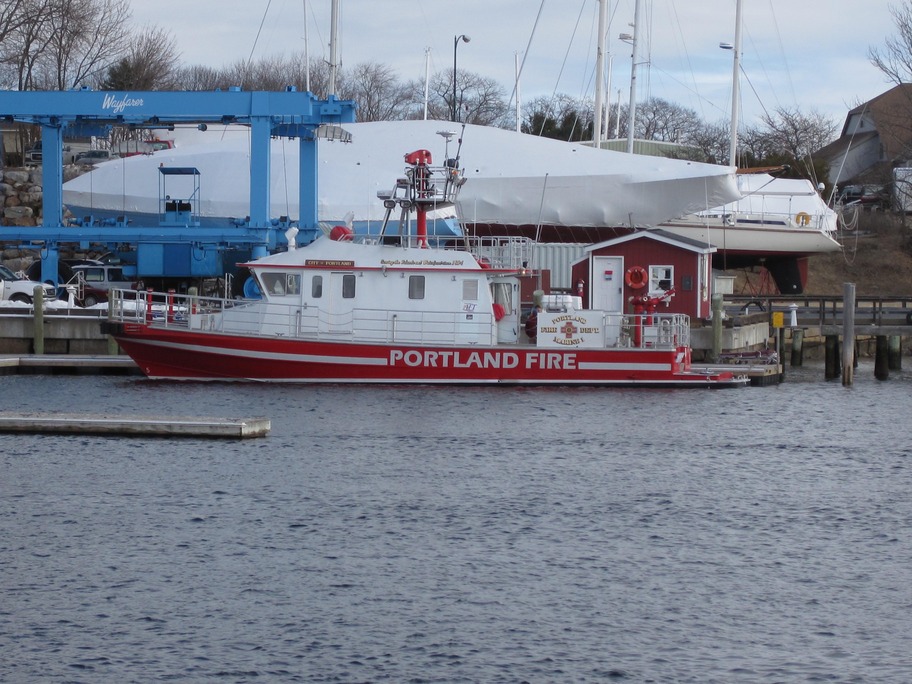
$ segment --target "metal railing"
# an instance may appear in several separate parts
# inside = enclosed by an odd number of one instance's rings
[[[236,300],[194,295],[124,290],[111,290],[110,321],[164,328],[180,328],[227,334],[248,334],[330,341],[346,340],[371,343],[454,344],[492,344],[496,335],[493,323],[493,313],[474,313],[470,321],[461,313],[438,311],[398,311],[358,308],[335,314],[318,307],[296,304],[275,303],[264,300]]]
[[[380,344],[491,345],[497,343],[497,331],[492,312],[475,312],[470,320],[460,312],[391,310],[355,308],[337,315],[311,305],[274,303],[264,300],[236,300],[194,295],[126,290],[111,290],[110,321],[163,328],[182,328],[214,333],[259,335],[329,341],[341,340]],[[613,348],[648,349],[669,349],[690,345],[690,320],[687,315],[658,313],[640,315],[602,312],[600,321],[603,346]],[[519,338],[512,343],[529,343],[525,338]]]
[[[842,296],[832,295],[825,296],[803,295],[765,295],[761,296],[727,295],[725,299],[726,304],[740,313],[765,313],[770,314],[775,311],[785,312],[788,316],[794,307],[800,325],[837,325],[842,322],[844,306]],[[883,296],[855,296],[855,324],[883,325],[888,324],[900,325],[905,324],[912,325],[912,296],[881,295]]]

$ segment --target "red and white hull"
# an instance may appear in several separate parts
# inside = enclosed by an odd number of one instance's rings
[[[113,326],[112,332],[125,352],[129,354],[148,377],[158,379],[191,380],[223,380],[319,383],[570,385],[726,386],[743,385],[746,380],[729,372],[699,372],[690,370],[690,351],[685,346],[674,349],[543,349],[520,345],[485,348],[477,346],[420,346],[327,342],[218,334],[127,323]]]

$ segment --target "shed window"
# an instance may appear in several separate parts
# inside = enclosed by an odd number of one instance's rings
[[[657,293],[667,291],[673,288],[674,280],[674,267],[669,265],[651,265],[649,268],[649,289],[650,293]]]

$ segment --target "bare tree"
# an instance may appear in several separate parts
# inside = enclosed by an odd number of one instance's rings
[[[415,103],[408,86],[400,82],[395,73],[390,67],[374,62],[367,62],[356,65],[345,80],[345,89],[340,91],[340,96],[344,99],[355,100],[358,104],[358,121],[375,121],[396,120],[406,118],[411,108]]]
[[[874,47],[869,49],[869,59],[893,84],[900,85],[912,83],[912,0],[903,0],[902,4],[889,7],[899,35],[885,38],[882,50]],[[887,109],[881,108],[877,115],[882,123],[903,132],[907,137],[912,126],[912,91],[908,88],[897,89],[898,101]],[[902,154],[907,158],[912,154],[912,150],[907,149]]]
[[[701,127],[701,123],[695,111],[653,96],[642,103],[637,105],[635,127],[636,137],[645,140],[679,143],[685,140]]]
[[[5,81],[21,90],[36,89],[54,89],[61,90],[91,83],[123,52],[128,31],[127,24],[130,14],[128,0],[13,0],[0,9],[0,29],[3,33],[2,59],[5,69]]]
[[[4,41],[9,36],[28,20],[27,14],[23,11],[26,4],[26,0],[5,0],[0,6],[0,41]]]
[[[882,50],[874,47],[869,48],[868,54],[870,61],[894,83],[898,84],[912,82],[912,1],[904,0],[900,5],[890,6],[890,11],[899,35],[885,38]]]
[[[739,131],[738,142],[738,149],[739,157],[745,161],[741,162],[747,166],[757,166],[762,162],[767,161],[780,152],[779,148],[764,126],[749,126]],[[728,142],[725,146],[727,158],[728,152]]]
[[[200,65],[195,65],[191,66],[184,66],[177,68],[174,75],[175,83],[175,88],[179,90],[198,91],[204,91],[213,90],[222,87],[221,75],[218,69]]]
[[[457,70],[455,98],[458,119],[463,122],[481,125],[503,125],[509,114],[504,89],[494,80],[472,72]],[[429,118],[447,120],[451,119],[454,99],[453,70],[442,70],[432,76],[429,83]]]
[[[8,67],[11,86],[18,90],[32,89],[38,62],[44,53],[49,39],[49,27],[54,9],[53,0],[25,0],[17,6],[21,14],[21,19],[11,16],[8,23],[9,31],[4,40],[4,60]]]
[[[49,41],[41,62],[43,69],[42,88],[63,90],[97,82],[109,65],[127,49],[127,40],[129,36],[128,23],[131,13],[128,0],[54,0],[55,10],[51,15]]]
[[[109,68],[106,75],[99,85],[102,90],[166,90],[176,88],[178,81],[178,53],[172,36],[162,28],[151,26],[145,28],[129,42],[129,53]]]
[[[682,142],[698,150],[706,162],[713,163],[727,163],[728,151],[730,143],[730,123],[726,121],[711,123],[701,123],[699,127],[687,135]]]
[[[801,159],[821,148],[833,140],[838,127],[834,121],[814,110],[806,115],[797,109],[779,107],[771,114],[765,112],[761,118],[766,128],[770,146],[772,150],[789,156],[795,160]]]

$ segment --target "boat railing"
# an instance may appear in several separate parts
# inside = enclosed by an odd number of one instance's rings
[[[605,317],[606,345],[627,348],[658,349],[670,349],[690,345],[690,317],[684,314],[637,314],[607,313]]]
[[[528,238],[517,236],[468,236],[463,239],[467,249],[473,254],[486,260],[492,268],[505,269],[517,269],[527,268],[532,262],[535,242]]]
[[[529,238],[518,236],[454,236],[428,235],[424,240],[429,248],[466,251],[481,259],[489,266],[496,269],[518,269],[527,268],[532,262],[535,242]],[[372,245],[381,244],[394,247],[411,248],[419,248],[423,246],[421,241],[414,235],[388,234],[384,235],[368,234],[354,234],[344,238],[354,243]]]
[[[236,300],[184,294],[126,290],[111,290],[110,321],[166,328],[181,328],[216,333],[389,344],[487,345],[496,343],[496,328],[492,313],[475,312],[470,320],[458,311],[419,311],[354,308],[346,312],[332,313],[320,308],[300,303],[280,303],[263,300]],[[690,345],[690,320],[687,315],[662,313],[631,314],[598,312],[602,318],[600,346],[636,349],[677,348]],[[538,347],[544,344],[544,336],[539,335]]]
[[[186,328],[207,332],[231,334],[248,334],[321,340],[414,344],[491,344],[495,335],[493,313],[475,312],[469,321],[463,313],[448,311],[416,311],[357,308],[337,313],[300,303],[269,302],[265,300],[235,300],[185,294],[124,290],[111,290],[111,322],[167,328]]]
[[[222,313],[227,309],[249,304],[249,300],[235,300],[170,292],[155,292],[151,290],[136,290],[110,289],[109,319],[116,322],[127,323],[142,323],[150,325],[160,325],[170,327],[188,327],[191,315],[210,315]]]

